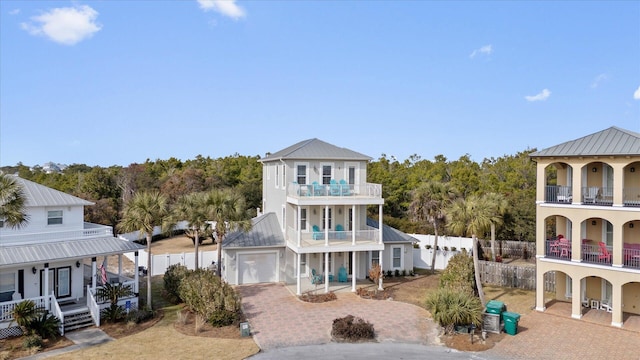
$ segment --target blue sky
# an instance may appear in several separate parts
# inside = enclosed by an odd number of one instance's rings
[[[468,153],[474,161],[514,154],[529,148],[542,149],[614,126],[640,132],[640,1],[586,2],[306,1],[5,1],[0,1],[0,165],[58,163],[112,166],[173,157],[186,161],[197,156],[262,155],[313,137],[369,155],[376,159],[383,153],[402,161],[414,153],[428,160],[440,154],[453,161]]]

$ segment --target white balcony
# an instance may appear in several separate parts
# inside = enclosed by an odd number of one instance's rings
[[[382,192],[382,188],[381,184],[366,183],[363,185],[339,183],[329,184],[298,184],[294,182],[288,184],[287,191],[287,198],[288,202],[298,205],[329,204],[383,204]]]
[[[83,229],[73,230],[39,232],[1,235],[0,246],[5,245],[22,245],[47,242],[52,241],[68,240],[107,237],[113,237],[113,232],[112,227],[90,223],[85,223]]]
[[[321,251],[327,247],[344,251],[351,249],[356,250],[374,250],[383,246],[380,240],[380,230],[369,226],[366,230],[344,231],[326,231],[314,232],[298,231],[291,227],[287,228],[287,241],[290,246],[305,252],[305,249],[313,251]]]

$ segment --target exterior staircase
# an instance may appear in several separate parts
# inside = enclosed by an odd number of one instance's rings
[[[95,324],[88,307],[85,306],[65,311],[63,311],[64,315],[64,329],[65,333],[69,331],[87,327],[94,326]]]

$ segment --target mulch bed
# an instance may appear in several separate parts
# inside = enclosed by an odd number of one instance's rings
[[[335,293],[331,292],[327,293],[315,294],[309,293],[305,293],[299,296],[299,299],[306,302],[313,303],[323,303],[325,302],[337,300],[337,297]]]
[[[3,339],[0,339],[0,359],[17,359],[23,357],[29,356],[34,354],[31,350],[22,348],[24,337],[21,336]],[[43,346],[40,352],[44,351],[48,351],[73,345],[73,342],[65,337],[59,337],[56,339],[47,339],[43,340]]]
[[[112,323],[105,322],[101,323],[100,329],[112,338],[117,339],[138,333],[147,329],[153,326],[157,323],[163,318],[164,314],[163,310],[161,309],[156,311],[156,315],[152,318],[146,321],[137,324],[133,323],[120,322]]]

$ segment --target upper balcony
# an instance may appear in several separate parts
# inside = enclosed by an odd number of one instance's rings
[[[580,258],[583,263],[611,266],[612,262],[614,248],[601,242],[597,242],[589,239],[582,239],[580,248],[581,254]],[[572,245],[570,240],[566,239],[551,239],[545,241],[545,257],[559,260],[572,261]],[[622,266],[625,268],[640,269],[640,243],[624,243],[622,251],[623,251]]]
[[[342,180],[340,182],[334,180],[329,184],[320,184],[316,182],[309,184],[299,184],[295,182],[290,183],[287,189],[287,196],[289,202],[299,205],[308,205],[328,203],[359,204],[383,204],[382,192],[382,188],[381,184],[365,183],[364,185],[354,184],[349,184]]]
[[[83,229],[75,230],[49,231],[44,231],[33,233],[24,233],[5,235],[4,234],[0,236],[0,246],[7,245],[18,245],[68,240],[84,239],[106,237],[113,237],[113,232],[112,227],[98,224],[88,223],[85,222]]]
[[[574,192],[571,186],[557,185],[547,185],[545,188],[545,202],[549,203],[570,204],[574,203],[584,205],[611,206],[613,203],[613,188],[595,186],[585,187],[582,188],[578,198],[574,198]],[[640,207],[640,187],[625,187],[623,190],[623,205],[626,207]]]
[[[320,252],[325,251],[329,248],[343,251],[358,250],[356,251],[375,250],[382,250],[384,246],[381,241],[380,230],[372,227],[367,226],[366,230],[342,231],[317,231],[309,232],[296,230],[292,227],[288,227],[287,232],[287,241],[289,246],[295,248],[300,252]]]

